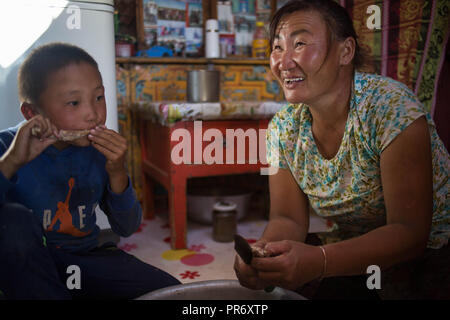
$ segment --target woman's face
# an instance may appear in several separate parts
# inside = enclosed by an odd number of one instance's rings
[[[331,90],[333,85],[337,80],[339,65],[339,46],[337,42],[332,41],[325,21],[317,11],[299,11],[283,16],[278,25],[273,42],[270,60],[271,70],[282,86],[287,101],[293,103],[305,103],[309,105],[319,102],[322,97]]]

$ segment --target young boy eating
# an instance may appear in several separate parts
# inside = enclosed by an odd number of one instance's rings
[[[126,140],[121,135],[105,126],[106,106],[101,75],[96,62],[87,52],[75,46],[61,43],[53,43],[36,48],[23,63],[19,71],[18,83],[22,114],[26,120],[15,127],[0,132],[0,289],[8,299],[132,299],[156,289],[181,283],[167,273],[143,262],[112,245],[98,246],[99,228],[96,224],[95,208],[99,205],[107,216],[113,231],[122,237],[130,236],[139,226],[142,216],[142,211],[125,168]],[[75,270],[81,275],[79,285],[70,285]]]

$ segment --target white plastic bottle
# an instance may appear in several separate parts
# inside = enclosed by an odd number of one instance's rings
[[[208,58],[219,58],[220,56],[219,35],[219,31],[218,20],[214,19],[210,19],[206,21],[205,30],[205,57]]]

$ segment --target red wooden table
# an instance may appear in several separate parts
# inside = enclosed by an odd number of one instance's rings
[[[269,119],[248,120],[179,121],[169,127],[141,117],[140,124],[140,141],[142,152],[143,206],[144,216],[151,218],[155,215],[153,186],[155,181],[161,184],[168,191],[169,209],[169,218],[171,230],[171,249],[180,249],[187,248],[186,236],[187,228],[187,202],[186,194],[187,178],[252,173],[260,172],[261,167],[267,167],[265,159],[265,133],[268,125]],[[210,158],[203,155],[210,155],[220,157],[220,153],[211,152],[213,141],[216,145],[220,143],[222,147],[222,163],[211,163]],[[245,144],[238,144],[242,140],[246,132]],[[231,138],[231,133],[235,133],[239,138]],[[216,140],[221,134],[222,140]],[[185,146],[184,152],[179,151]],[[179,161],[183,156],[185,161]]]

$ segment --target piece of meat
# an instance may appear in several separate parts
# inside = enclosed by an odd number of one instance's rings
[[[251,248],[253,257],[269,257],[270,255],[265,249],[258,247],[254,246],[250,246]]]
[[[60,140],[65,141],[72,141],[83,137],[88,135],[90,131],[91,130],[59,130]]]
[[[36,137],[40,137],[39,136],[41,132],[41,128],[37,126],[34,126],[31,130],[31,134]]]
[[[59,140],[66,141],[73,141],[88,135],[90,131],[91,130],[59,130],[59,136],[60,136]],[[42,131],[40,127],[36,126],[31,129],[31,133],[33,136],[40,137],[40,135]]]

